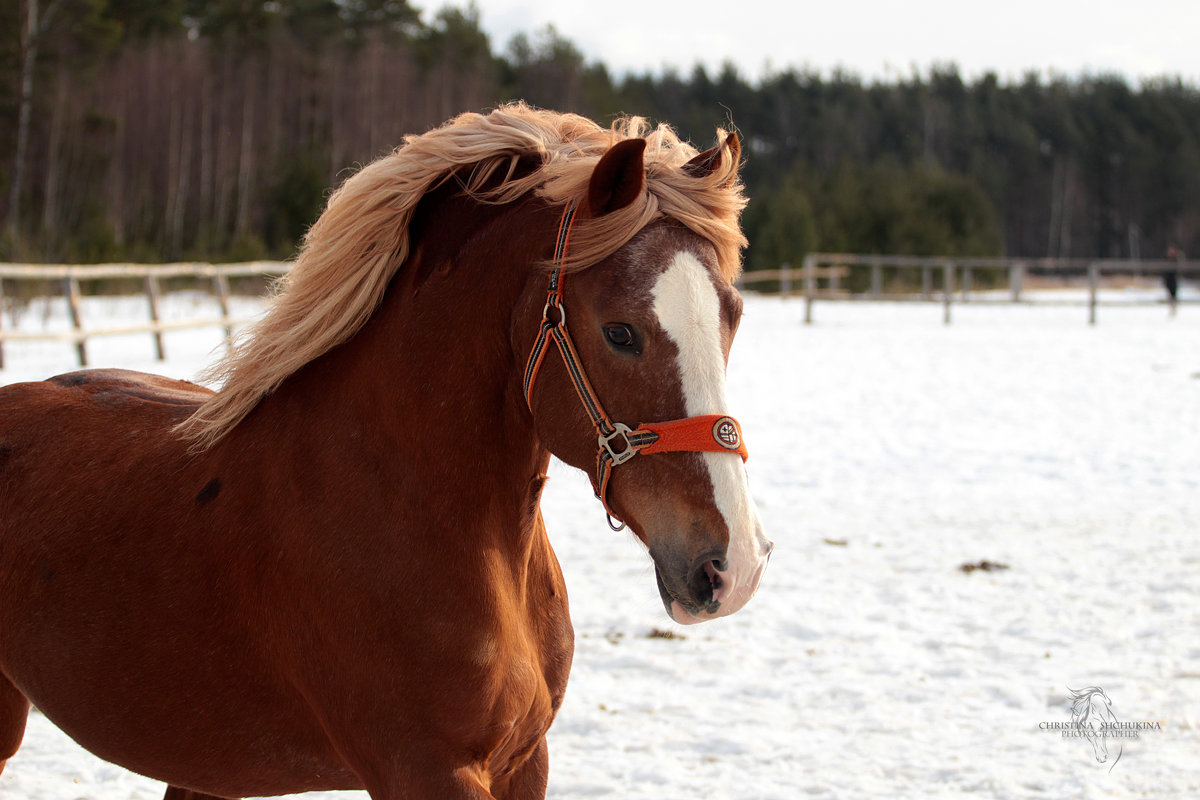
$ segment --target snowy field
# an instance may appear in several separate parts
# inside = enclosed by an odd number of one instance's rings
[[[1164,306],[1100,309],[1100,325],[1089,328],[1083,307],[957,306],[948,328],[934,304],[818,304],[815,326],[803,326],[803,303],[751,296],[729,370],[732,409],[742,422],[751,454],[748,470],[775,553],[757,597],[740,614],[698,627],[676,628],[662,611],[649,559],[628,533],[611,533],[583,475],[556,464],[544,500],[545,515],[570,591],[578,647],[566,702],[551,735],[550,798],[789,800],[797,798],[1200,798],[1200,305],[1183,306],[1172,319]],[[35,713],[23,748],[0,778],[1,800],[158,800],[162,786],[91,758]],[[1127,741],[1116,765],[1098,763],[1087,743],[1038,726],[1069,721],[1068,688],[1103,687],[1119,720],[1162,724]],[[91,343],[92,361],[191,377],[219,340],[217,332],[167,334],[168,363],[156,364],[146,335]],[[72,350],[60,344],[13,344],[0,384],[74,369]],[[143,314],[140,300],[105,304],[108,314]],[[363,793],[325,793],[310,800],[361,800]],[[984,560],[1008,569],[963,571]]]

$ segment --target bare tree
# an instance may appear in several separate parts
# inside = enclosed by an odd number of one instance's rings
[[[23,184],[34,93],[34,78],[40,38],[49,28],[63,0],[51,0],[39,14],[39,0],[26,0],[26,16],[21,45],[22,54],[20,78],[20,91],[16,143],[9,199],[9,234],[15,246],[20,230],[20,197]]]

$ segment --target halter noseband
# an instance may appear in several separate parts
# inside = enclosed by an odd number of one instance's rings
[[[619,531],[625,524],[613,525],[614,515],[607,501],[607,488],[613,467],[626,462],[639,453],[686,452],[715,452],[736,453],[745,461],[748,457],[738,421],[728,415],[702,415],[673,420],[643,424],[634,429],[625,424],[612,421],[604,410],[586,375],[567,329],[564,301],[564,282],[561,267],[569,249],[570,232],[577,206],[573,203],[565,208],[559,225],[547,301],[544,308],[542,323],[528,360],[524,378],[524,395],[531,412],[533,387],[550,341],[557,345],[573,385],[596,430],[598,446],[596,474],[596,493],[607,513],[610,526]]]

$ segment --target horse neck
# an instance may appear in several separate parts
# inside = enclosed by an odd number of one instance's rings
[[[387,487],[382,494],[414,531],[424,531],[444,546],[444,530],[472,530],[503,539],[523,538],[533,527],[549,454],[536,438],[520,385],[525,353],[517,354],[511,344],[513,319],[518,308],[537,314],[531,300],[546,279],[532,266],[550,250],[553,230],[524,237],[512,233],[532,227],[525,215],[545,210],[531,202],[511,207],[484,206],[457,197],[414,219],[414,247],[410,258],[393,279],[380,308],[355,337],[290,377],[264,405],[262,416],[270,418],[276,437],[312,468],[323,468],[351,489],[369,486]],[[385,510],[380,510],[381,524],[395,525]],[[530,319],[530,345],[538,320]]]

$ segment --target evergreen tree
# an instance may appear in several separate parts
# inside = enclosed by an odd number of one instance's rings
[[[0,6],[0,257],[64,258],[73,253],[156,259],[270,252],[286,256],[341,172],[464,110],[481,110],[513,98],[606,121],[623,112],[671,123],[700,149],[710,145],[715,127],[735,128],[744,142],[749,267],[770,268],[820,250],[963,255],[1161,257],[1169,244],[1200,253],[1200,89],[1177,77],[1131,85],[1116,76],[1046,79],[1033,73],[1014,83],[989,74],[968,82],[952,64],[886,82],[865,83],[852,73],[787,69],[751,83],[730,64],[615,76],[551,27],[514,37],[498,55],[473,5],[444,7],[425,19],[407,0],[17,0]]]

